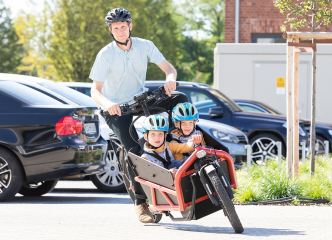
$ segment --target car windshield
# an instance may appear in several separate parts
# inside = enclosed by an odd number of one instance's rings
[[[267,110],[271,113],[277,115],[284,115],[281,113],[277,110],[276,110],[273,108],[265,104],[261,103],[259,103],[259,105]]]
[[[233,112],[242,112],[243,110],[233,101],[221,93],[219,90],[213,89],[210,88],[209,90],[211,94],[212,94],[216,97],[227,107]]]
[[[78,104],[82,106],[95,107],[99,107],[99,105],[91,98],[79,92],[68,87],[63,86],[59,84],[57,84],[53,82],[43,82],[39,84],[65,97]]]
[[[1,81],[1,85],[0,89],[5,92],[6,92],[20,100],[31,105],[64,105],[64,104],[57,100],[42,93],[24,85],[14,82]]]

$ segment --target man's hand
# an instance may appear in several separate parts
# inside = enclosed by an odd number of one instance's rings
[[[178,170],[179,169],[173,168],[168,171],[172,171],[171,172],[173,176],[173,179],[175,179],[175,176]]]
[[[188,142],[192,142],[196,145],[200,144],[202,142],[202,138],[200,134],[196,134],[192,136],[192,140],[191,138]]]
[[[170,97],[172,92],[176,89],[176,81],[167,81],[164,86],[165,91],[168,96]]]
[[[106,104],[105,107],[111,116],[112,115],[116,115],[121,116],[121,110],[119,106],[119,104],[115,103],[108,103],[110,104]]]

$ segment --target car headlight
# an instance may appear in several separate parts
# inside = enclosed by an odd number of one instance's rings
[[[332,137],[332,129],[327,131],[329,132],[329,133]]]
[[[225,133],[225,132],[219,130],[211,129],[210,131],[215,138],[219,140],[224,142],[237,143],[239,142],[239,140],[236,136],[229,133]]]
[[[300,125],[299,127],[299,134],[304,137],[306,136],[306,133]],[[285,124],[281,125],[287,129],[287,123],[283,123]]]

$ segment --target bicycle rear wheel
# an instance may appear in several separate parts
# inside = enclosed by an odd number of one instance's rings
[[[133,203],[135,203],[135,196],[133,191],[131,188],[131,186],[129,178],[128,170],[127,168],[125,159],[126,155],[125,151],[123,147],[119,147],[118,149],[117,147],[117,151],[119,151],[119,155],[117,160],[118,160],[123,172],[122,173],[123,178],[125,187]]]
[[[234,206],[225,189],[216,171],[211,171],[211,172],[207,174],[215,191],[217,195],[217,196],[221,202],[222,207],[228,218],[233,228],[236,233],[242,233],[244,230],[242,225],[235,210]]]

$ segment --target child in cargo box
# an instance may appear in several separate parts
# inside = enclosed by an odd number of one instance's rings
[[[171,132],[171,138],[172,138],[171,142],[185,143],[195,135],[200,135],[202,140],[201,145],[206,148],[206,144],[204,140],[203,135],[200,131],[195,129],[195,125],[199,118],[199,114],[198,111],[194,105],[190,103],[179,103],[173,108],[172,113],[172,120],[176,128],[176,129]],[[175,153],[174,158],[182,162],[186,160],[192,153],[191,151],[187,153]]]
[[[161,115],[151,115],[144,120],[143,125],[143,131],[146,142],[143,149],[143,153],[141,157],[160,166],[170,170],[174,178],[178,168],[182,165],[182,161],[176,160],[174,157],[175,154],[181,154],[185,153],[192,152],[197,145],[201,143],[201,135],[193,135],[187,142],[183,143],[179,143],[175,141],[171,142],[166,142],[166,138],[169,128],[169,124],[167,119]]]

